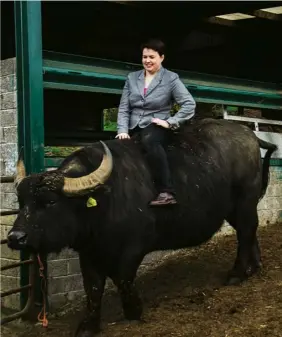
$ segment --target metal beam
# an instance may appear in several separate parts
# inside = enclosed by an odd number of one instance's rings
[[[124,1],[108,0],[104,0],[108,2],[113,2],[119,4],[125,5],[129,5],[133,6],[131,5],[136,5],[136,1],[129,1],[131,0]]]
[[[262,7],[260,4],[258,8],[249,8],[247,7],[240,12],[242,13],[233,13],[231,12],[224,15],[219,15],[210,17],[204,20],[210,23],[222,25],[230,27],[243,28],[255,27],[255,30],[258,25],[262,25],[262,19],[270,20],[275,21],[282,21],[282,15],[281,10],[282,6],[277,6],[272,8],[266,9],[258,9]],[[250,18],[244,18],[240,19],[240,17],[236,18],[236,14],[248,15]]]
[[[23,150],[24,161],[27,174],[40,172],[44,171],[44,124],[43,101],[42,51],[41,16],[41,1],[14,1],[15,17],[16,60],[17,64],[17,96],[18,118],[18,148]],[[40,278],[37,277],[38,282],[35,286],[35,302],[42,303],[40,284]],[[26,266],[21,268],[21,286],[28,284],[28,275]],[[26,305],[28,293],[22,291],[20,300],[22,309]],[[29,256],[29,252],[21,252],[21,259],[24,260]],[[33,317],[39,308],[34,309],[35,312],[29,314]]]
[[[141,69],[141,65],[94,58],[84,57],[72,55],[46,52],[44,55],[43,65],[44,77],[44,87],[47,88],[82,91],[121,94],[127,74],[132,71]],[[175,70],[191,93],[198,102],[215,103],[250,107],[276,109],[282,110],[282,95],[279,93],[277,85],[272,83],[265,83],[225,77],[187,71]]]
[[[222,18],[214,16],[212,17],[211,17],[205,20],[205,21],[209,23],[222,25],[225,26],[232,27],[236,26],[236,22],[232,20],[229,20]]]
[[[282,14],[278,14],[274,12],[270,12],[265,10],[261,10],[255,10],[254,13],[255,16],[260,18],[272,20],[278,21],[282,21]],[[280,6],[281,7],[282,9],[282,6]]]

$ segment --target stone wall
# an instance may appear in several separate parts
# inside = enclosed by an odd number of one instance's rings
[[[0,158],[1,168],[1,175],[10,175],[14,174],[17,155],[17,123],[16,94],[15,59],[11,59],[1,61],[1,127],[0,131],[1,143],[1,154]],[[69,250],[65,250],[60,254],[56,255],[52,254],[48,257],[48,293],[51,312],[79,297],[84,293],[77,254]],[[271,167],[270,182],[266,195],[260,203],[258,208],[260,221],[260,225],[264,226],[278,221],[282,221],[282,167]],[[1,208],[5,209],[18,208],[17,200],[13,188],[13,184],[1,184]],[[19,286],[19,268],[8,270],[1,273],[1,291],[3,291]],[[1,245],[1,266],[19,260],[19,254],[8,249],[6,245]],[[6,235],[14,220],[14,216],[1,217],[1,239],[6,238]],[[19,309],[19,295],[13,295],[5,298],[2,302],[2,307],[14,308]],[[141,267],[143,267],[157,261],[171,252],[160,253],[158,252],[146,256]],[[231,233],[232,231],[226,223],[218,235]]]

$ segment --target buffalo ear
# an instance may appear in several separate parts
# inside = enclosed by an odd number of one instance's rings
[[[111,192],[112,191],[112,187],[108,185],[104,184],[104,185],[99,186],[99,190],[101,190],[103,192],[107,194]]]
[[[107,194],[111,192],[112,191],[112,187],[108,185],[104,184],[102,185],[100,185],[94,188],[91,192],[93,192],[93,193],[98,191],[102,193]]]
[[[26,177],[26,171],[23,158],[24,151],[22,146],[19,152],[18,160],[16,166],[16,173],[14,181],[15,188],[17,189],[22,180]]]

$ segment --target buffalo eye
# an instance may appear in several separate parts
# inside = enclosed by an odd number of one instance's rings
[[[50,200],[46,202],[46,207],[49,207],[55,204],[57,202],[53,200]]]

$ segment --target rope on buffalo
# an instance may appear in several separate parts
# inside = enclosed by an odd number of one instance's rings
[[[45,293],[46,287],[46,280],[43,271],[44,271],[44,267],[39,255],[39,254],[37,255],[39,266],[39,272],[41,279],[41,289],[43,297],[43,306],[41,311],[38,315],[38,321],[41,322],[43,327],[47,327],[48,326],[48,322],[46,312],[46,291]]]

